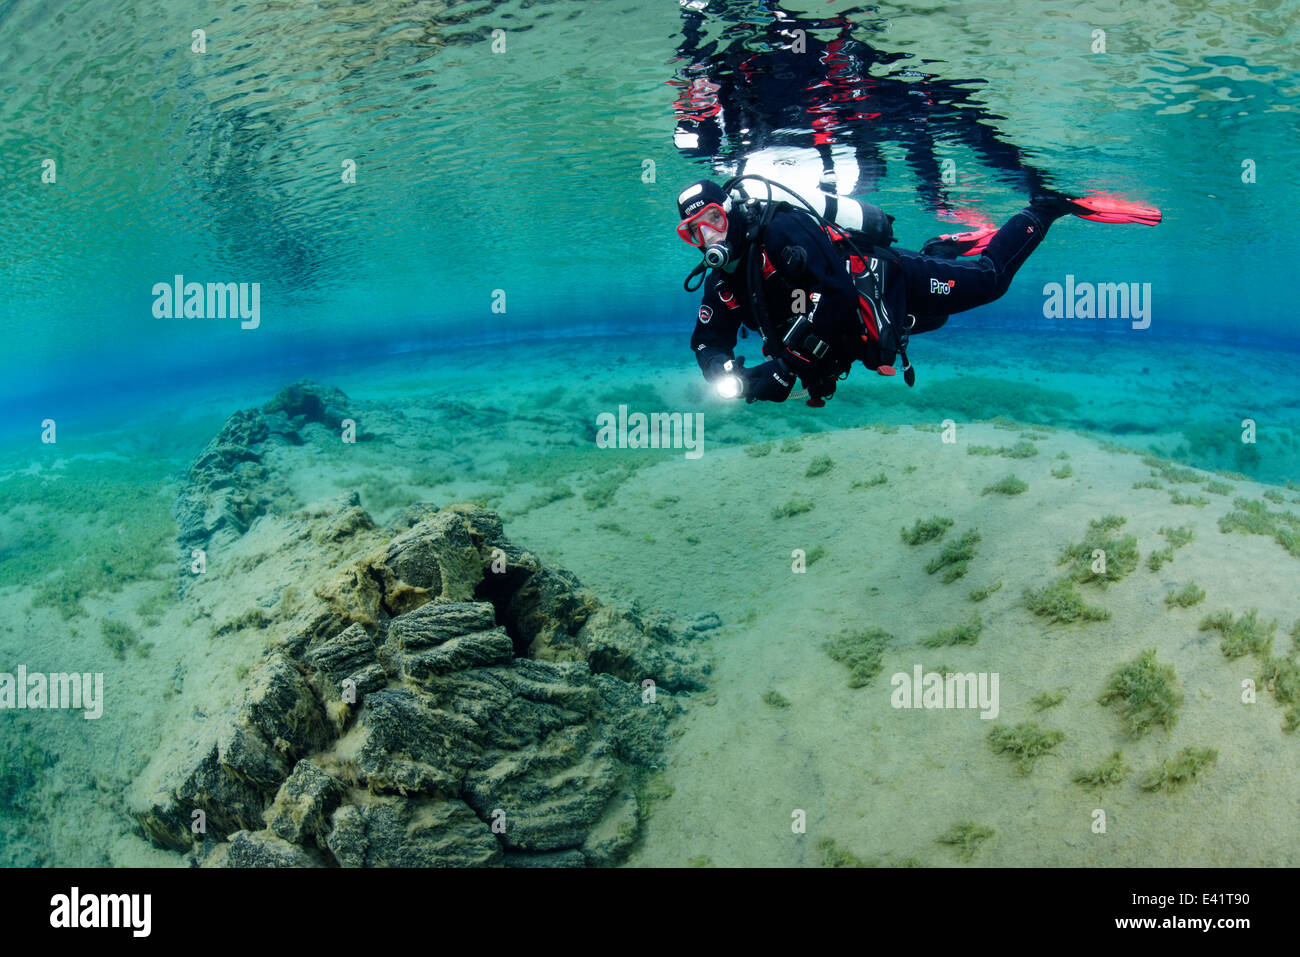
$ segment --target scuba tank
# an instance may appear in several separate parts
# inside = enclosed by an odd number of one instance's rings
[[[850,234],[858,246],[890,246],[894,241],[892,226],[894,218],[872,203],[818,191],[813,193],[808,200],[774,182],[770,182],[768,201],[785,202],[792,206],[801,205],[825,225],[832,225]]]

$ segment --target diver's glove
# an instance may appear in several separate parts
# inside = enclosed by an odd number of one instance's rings
[[[782,358],[778,357],[751,369],[741,369],[739,373],[744,383],[743,394],[748,404],[760,400],[778,402],[786,401],[795,383],[796,376]]]
[[[715,382],[720,376],[731,374],[734,367],[743,366],[745,360],[743,356],[737,359],[719,353],[707,361],[704,371],[705,379],[711,383]]]

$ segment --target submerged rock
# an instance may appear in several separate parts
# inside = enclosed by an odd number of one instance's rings
[[[241,705],[213,717],[196,738],[159,753],[127,795],[128,810],[155,844],[179,850],[187,850],[195,839],[210,835],[222,837],[235,830],[261,830],[263,809],[300,757],[327,744],[330,736],[319,702],[293,664],[283,654],[273,654],[255,671]]]
[[[720,624],[713,615],[686,622],[603,606],[569,571],[543,566],[533,554],[506,539],[499,515],[476,506],[417,503],[390,524],[391,539],[321,578],[308,599],[267,622],[268,652],[250,673],[241,703],[209,718],[200,730],[157,754],[128,794],[128,810],[152,842],[194,854],[206,866],[602,866],[617,863],[637,839],[643,812],[636,795],[650,768],[662,762],[675,690],[702,687],[709,668],[692,645]],[[257,462],[256,446],[296,435],[312,424],[334,429],[346,411],[346,396],[308,384],[293,385],[265,407],[236,414],[191,469],[190,506],[202,502],[205,518],[182,530],[182,539],[211,532],[217,492],[236,488]],[[324,547],[374,525],[352,492],[290,517],[308,524],[292,541]]]
[[[321,680],[316,684],[316,691],[324,698],[340,698],[345,690],[345,682],[351,682],[356,694],[363,695],[379,690],[387,684],[389,677],[378,659],[375,647],[370,637],[360,625],[354,622],[337,635],[311,645],[304,655],[304,662],[315,670]]]
[[[229,841],[215,848],[203,861],[201,866],[205,868],[232,867],[285,868],[320,867],[321,863],[301,847],[265,831],[254,832],[239,831],[230,835]]]
[[[283,840],[299,844],[315,843],[324,848],[330,819],[343,799],[345,790],[340,782],[307,760],[302,760],[297,763],[265,815],[268,830]]]
[[[432,699],[405,688],[387,688],[367,696],[356,721],[333,756],[322,756],[322,762],[337,769],[341,777],[376,792],[446,794],[457,794],[467,769],[476,759],[479,730],[472,720],[457,713],[435,707]]]
[[[502,856],[502,849],[489,827],[464,802],[455,799],[443,800],[378,798],[360,805],[347,803],[335,813],[328,846],[338,863],[345,867],[458,867],[481,866],[497,863]]]
[[[344,419],[356,419],[347,396],[336,388],[318,386],[308,379],[288,386],[262,407],[234,412],[192,464],[175,506],[179,541],[186,564],[193,549],[208,549],[218,532],[230,539],[244,534],[258,518],[276,508],[288,512],[298,503],[287,485],[263,461],[270,445],[304,445],[303,429],[312,424],[337,431]],[[357,431],[357,442],[374,438],[373,434]],[[330,535],[332,530],[322,529],[322,534]]]
[[[242,829],[261,829],[264,793],[234,772],[229,762],[231,728],[213,724],[203,730],[196,739],[177,743],[155,755],[144,773],[128,792],[126,802],[128,813],[135,818],[148,838],[161,847],[184,851],[203,839],[203,830],[194,833],[196,827],[221,837]]]
[[[601,608],[590,617],[578,634],[577,641],[585,650],[592,668],[634,683],[652,679],[660,688],[675,691],[703,689],[707,668],[701,667],[694,652],[681,646],[657,641],[648,634],[636,617],[614,608]]]
[[[300,432],[308,423],[318,423],[331,430],[340,430],[343,420],[353,417],[348,398],[342,391],[334,387],[320,386],[309,380],[302,380],[288,386],[261,407],[262,414],[267,418],[281,417],[289,422],[294,432]]]

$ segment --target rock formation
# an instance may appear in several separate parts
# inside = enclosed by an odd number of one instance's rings
[[[714,615],[688,622],[604,606],[571,573],[542,565],[534,555],[506,539],[499,516],[478,506],[419,503],[407,509],[390,528],[392,538],[323,578],[298,612],[270,625],[267,651],[249,674],[242,702],[209,719],[202,734],[158,752],[127,795],[128,809],[149,839],[207,866],[595,866],[615,864],[635,841],[646,810],[639,792],[665,749],[670,718],[681,706],[675,693],[703,687],[708,668],[694,644],[720,624]],[[180,528],[181,545],[199,547],[219,528],[246,528],[243,504],[262,500],[261,485],[277,483],[258,462],[257,446],[273,435],[297,435],[304,420],[337,424],[348,402],[341,392],[294,385],[261,409],[237,412],[196,461],[179,510],[195,519]],[[355,492],[339,496],[313,520],[316,531],[374,526]]]
[[[235,538],[247,531],[253,521],[278,504],[286,504],[290,494],[263,460],[268,445],[301,445],[310,438],[313,426],[337,437],[342,421],[354,417],[348,397],[336,388],[319,387],[307,379],[287,387],[262,407],[241,410],[230,416],[218,434],[206,446],[191,465],[187,483],[176,503],[178,539],[185,557],[195,548],[206,548],[214,535],[220,532]],[[374,440],[374,434],[358,431],[357,441]]]

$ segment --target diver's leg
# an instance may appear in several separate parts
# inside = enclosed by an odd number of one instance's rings
[[[900,253],[904,273],[908,312],[917,315],[940,315],[960,312],[995,301],[1005,293],[1016,272],[1043,239],[1056,215],[1055,210],[1045,211],[1031,206],[1012,216],[991,239],[978,259],[964,261],[909,253]],[[929,331],[918,327],[917,332]]]

